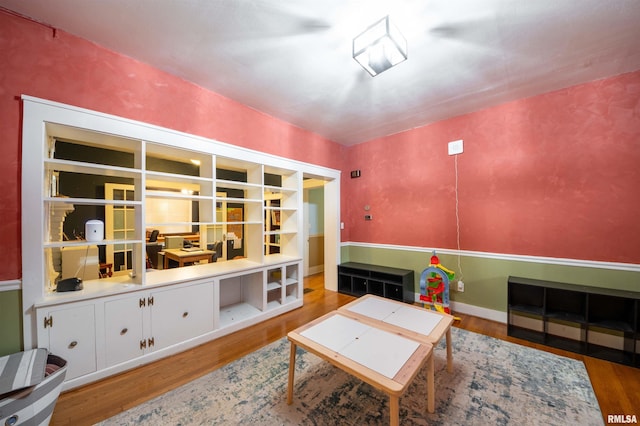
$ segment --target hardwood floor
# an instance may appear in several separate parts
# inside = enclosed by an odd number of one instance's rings
[[[304,307],[181,353],[89,385],[61,393],[52,418],[52,425],[88,425],[103,420],[197,378],[285,336],[290,331],[355,299],[346,295],[324,290],[324,275],[318,274],[305,279],[305,287],[313,290],[304,294]],[[462,318],[454,326],[478,333],[540,349],[584,361],[603,414],[605,425],[609,414],[635,415],[640,422],[640,369],[628,367],[508,337],[505,324],[465,315],[457,315]]]

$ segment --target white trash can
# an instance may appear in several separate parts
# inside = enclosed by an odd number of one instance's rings
[[[37,425],[48,425],[50,421],[56,403],[66,374],[67,362],[58,356],[48,353],[46,349],[36,349],[0,357],[0,426]]]

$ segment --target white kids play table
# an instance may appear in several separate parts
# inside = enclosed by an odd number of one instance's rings
[[[418,341],[436,346],[442,338],[446,336],[447,371],[452,373],[453,363],[451,340],[451,327],[455,318],[451,315],[413,305],[368,294],[361,297],[342,307],[337,311],[344,315],[359,319],[374,326],[387,325],[393,331],[401,332],[405,335]]]
[[[434,401],[434,380],[433,345],[410,337],[403,331],[398,331],[394,326],[381,321],[374,324],[370,321],[366,322],[361,318],[349,316],[337,311],[333,311],[289,333],[288,338],[291,344],[287,402],[291,405],[293,398],[296,347],[299,346],[363,381],[388,394],[390,399],[390,422],[392,426],[399,424],[399,399],[404,393],[423,365],[427,362],[427,404],[429,411],[433,413]]]

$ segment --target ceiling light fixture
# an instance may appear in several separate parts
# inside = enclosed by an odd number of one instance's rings
[[[371,76],[375,76],[400,63],[407,59],[407,42],[396,26],[390,22],[389,15],[372,25],[359,35],[353,39],[353,57]]]

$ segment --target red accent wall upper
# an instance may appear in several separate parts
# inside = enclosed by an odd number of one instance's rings
[[[426,247],[456,248],[455,159],[447,155],[447,142],[464,138],[465,152],[458,157],[460,248],[466,250],[633,263],[640,264],[640,71],[501,105],[347,148],[127,57],[115,53],[68,34],[0,11],[0,55],[4,60],[0,73],[0,178],[4,184],[0,196],[0,281],[21,277],[20,239],[21,93],[138,120],[289,158],[342,170],[342,240]],[[373,221],[364,221],[364,205],[370,205]],[[349,170],[362,169],[361,178],[349,179]]]
[[[0,69],[0,176],[4,186],[0,194],[0,257],[2,261],[0,280],[18,279],[21,275],[20,240],[21,107],[20,95],[25,94],[141,121],[297,160],[341,170],[345,148],[336,143],[254,110],[229,99],[125,56],[120,55],[62,31],[55,31],[43,25],[0,10],[0,53],[3,63]]]
[[[465,250],[640,264],[640,71],[512,102],[355,146],[348,153],[347,170],[362,169],[362,178],[344,180],[343,195],[348,233],[342,236],[349,241],[457,249],[455,183],[455,158],[447,155],[447,142],[464,139],[464,153],[457,157],[459,193],[460,249]],[[370,205],[373,221],[364,221],[364,205]]]

